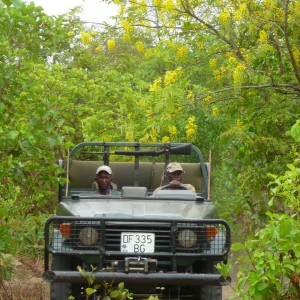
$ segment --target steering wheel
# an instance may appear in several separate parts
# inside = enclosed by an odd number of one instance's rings
[[[164,186],[162,186],[160,190],[169,190],[167,189],[172,190],[188,190],[188,188],[186,188],[183,184],[175,185],[168,184]]]

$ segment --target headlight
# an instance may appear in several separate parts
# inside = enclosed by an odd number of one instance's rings
[[[178,242],[182,247],[186,248],[190,248],[194,247],[197,243],[198,237],[197,239],[197,235],[195,231],[189,229],[185,229],[185,230],[180,231],[178,235]]]
[[[80,229],[79,238],[81,242],[81,243],[88,246],[97,243],[99,235],[96,229],[92,227],[86,227],[81,230]]]

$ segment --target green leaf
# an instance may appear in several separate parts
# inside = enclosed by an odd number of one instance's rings
[[[237,243],[233,243],[231,247],[231,250],[234,251],[245,250],[245,245],[241,244],[243,243],[235,242]]]
[[[115,298],[119,296],[120,294],[119,290],[115,290],[110,292],[110,296],[111,298]]]
[[[89,296],[95,293],[97,290],[93,288],[89,288],[89,287],[85,289],[86,295]]]
[[[125,289],[124,288],[124,282],[120,282],[118,285],[118,289],[121,290]]]
[[[300,121],[298,120],[296,124],[292,126],[292,127],[290,131],[291,136],[293,137],[296,142],[300,142]]]
[[[77,269],[79,272],[83,277],[87,277],[85,270],[80,266],[77,266]]]
[[[94,282],[95,280],[95,277],[96,276],[92,275],[87,278],[87,280],[90,287]]]
[[[267,288],[268,286],[268,284],[264,282],[262,282],[258,284],[256,288],[257,288],[257,290],[261,291]]]

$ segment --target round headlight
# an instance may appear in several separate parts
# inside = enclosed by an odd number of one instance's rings
[[[179,232],[178,237],[178,243],[183,247],[187,248],[191,248],[195,246],[197,242],[197,234],[192,230],[187,229]]]
[[[96,229],[92,227],[86,227],[82,229],[79,234],[79,238],[82,244],[87,245],[87,246],[92,245],[96,243],[98,239],[98,233]]]

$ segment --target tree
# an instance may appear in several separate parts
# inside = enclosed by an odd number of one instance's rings
[[[143,89],[133,94],[137,97],[136,104],[140,105],[138,119],[144,118],[143,126],[138,126],[137,119],[127,120],[127,131],[135,133],[128,136],[141,140],[160,140],[164,141],[189,140],[204,146],[205,154],[210,149],[214,150],[215,162],[226,161],[223,170],[232,174],[238,188],[235,197],[249,212],[249,218],[262,219],[267,208],[268,197],[265,187],[268,181],[267,172],[282,171],[290,153],[292,141],[285,133],[299,116],[299,57],[298,50],[299,32],[297,28],[299,1],[181,1],[157,1],[117,1],[113,2],[120,5],[119,30],[127,39],[145,36],[151,37],[151,43],[143,43],[144,60],[132,78],[144,76]],[[124,111],[129,111],[132,106],[125,103]],[[140,72],[147,66],[147,74]],[[253,224],[258,225],[259,221]]]

